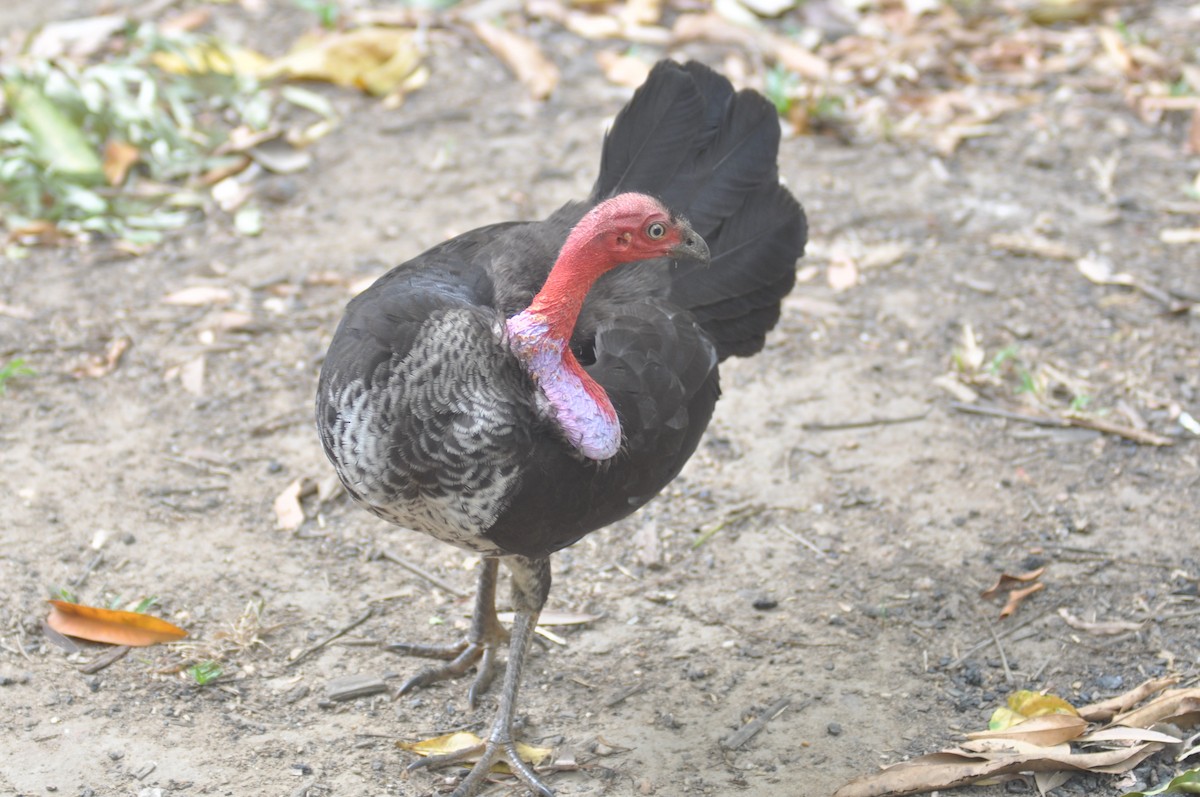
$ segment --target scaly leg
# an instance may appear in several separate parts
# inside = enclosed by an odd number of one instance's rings
[[[388,650],[407,655],[451,660],[445,665],[430,667],[420,671],[404,683],[397,692],[398,696],[439,681],[462,676],[473,666],[478,665],[478,672],[468,692],[468,702],[473,709],[478,699],[489,687],[495,676],[495,649],[508,640],[509,634],[498,621],[495,608],[495,597],[498,567],[498,559],[485,557],[480,562],[478,584],[471,628],[466,639],[456,644],[443,646],[396,643],[387,646]]]
[[[518,755],[512,730],[522,670],[532,642],[537,620],[550,588],[549,559],[529,559],[522,557],[510,557],[505,561],[513,575],[513,603],[516,614],[513,626],[500,703],[486,740],[480,745],[453,753],[425,758],[411,764],[409,770],[440,767],[461,762],[478,756],[479,760],[453,792],[452,797],[470,797],[486,779],[493,764],[500,760],[505,761],[517,777],[538,797],[554,797],[553,793]]]

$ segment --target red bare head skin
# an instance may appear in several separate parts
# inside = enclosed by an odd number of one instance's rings
[[[598,277],[621,264],[663,257],[689,257],[708,260],[708,249],[701,237],[694,232],[685,220],[674,217],[658,200],[643,194],[625,193],[600,203],[581,219],[570,233],[544,286],[534,298],[528,311],[545,316],[550,325],[552,336],[564,341],[570,337],[584,298]]]

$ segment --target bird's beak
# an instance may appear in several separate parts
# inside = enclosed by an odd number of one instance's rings
[[[703,265],[708,265],[710,261],[710,250],[703,238],[698,234],[687,223],[681,223],[679,227],[681,242],[671,250],[670,255],[673,259],[697,262]]]

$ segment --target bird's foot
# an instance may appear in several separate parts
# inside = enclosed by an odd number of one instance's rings
[[[450,753],[426,757],[407,766],[409,772],[423,768],[434,769],[478,759],[464,779],[457,786],[450,797],[469,797],[486,780],[491,769],[496,763],[502,761],[507,764],[511,772],[537,797],[554,797],[554,792],[535,774],[533,770],[518,754],[515,743],[510,738],[506,741],[493,736],[489,741]]]
[[[395,695],[400,696],[419,688],[441,681],[460,677],[477,665],[477,674],[468,691],[468,702],[472,708],[476,707],[479,698],[490,686],[496,674],[496,647],[506,641],[502,638],[494,640],[488,639],[474,641],[466,639],[454,645],[439,646],[398,643],[387,646],[388,650],[406,655],[428,658],[449,659],[446,664],[429,667],[420,671],[407,680],[399,689]]]

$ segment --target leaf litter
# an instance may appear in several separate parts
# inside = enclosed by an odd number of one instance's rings
[[[1058,696],[1025,690],[1010,695],[1005,706],[995,711],[988,730],[966,734],[966,741],[954,747],[889,766],[877,773],[861,776],[837,789],[833,797],[898,797],[1032,775],[1043,789],[1057,787],[1075,772],[1119,774],[1127,772],[1154,754],[1185,743],[1177,732],[1165,732],[1163,728],[1187,728],[1200,723],[1200,689],[1169,689],[1179,679],[1168,677],[1149,680],[1117,697],[1077,709]],[[1179,760],[1196,751],[1196,737],[1192,737],[1177,756]],[[1188,772],[1177,788],[1186,790]],[[1154,695],[1158,695],[1139,708],[1131,708]],[[1122,707],[1130,710],[1113,714]]]

